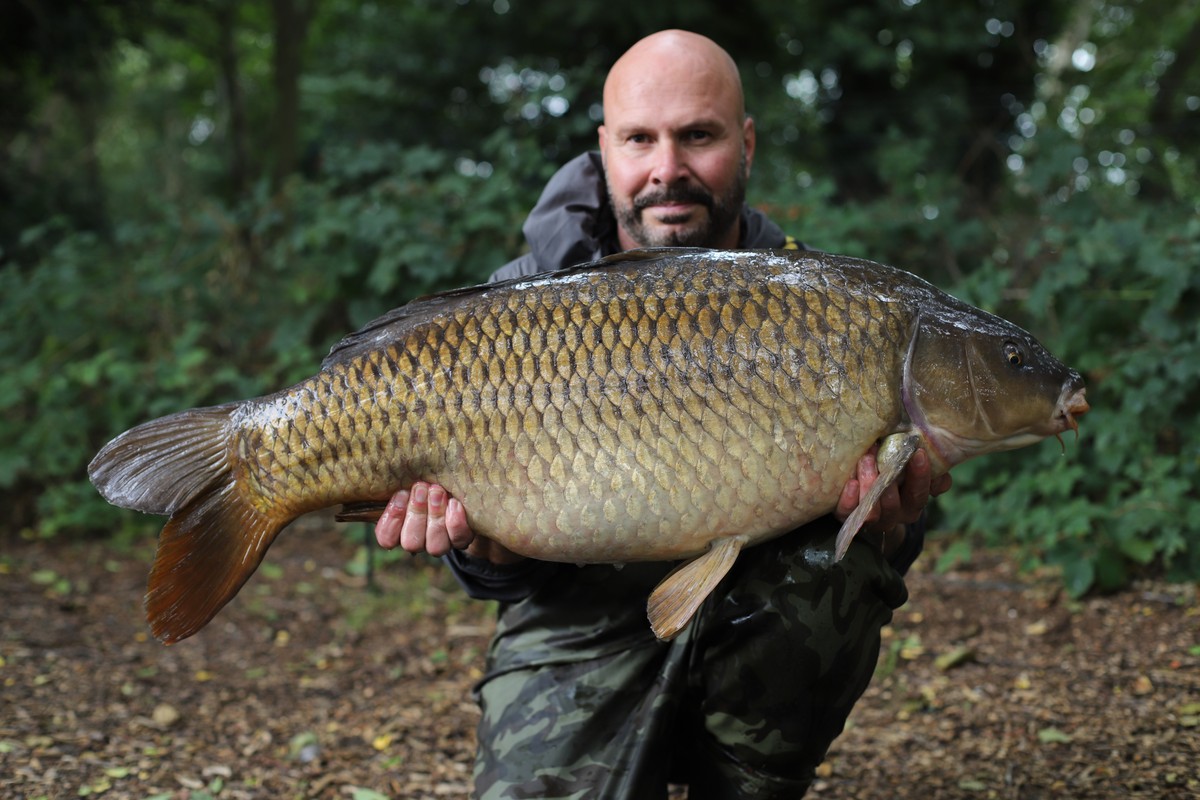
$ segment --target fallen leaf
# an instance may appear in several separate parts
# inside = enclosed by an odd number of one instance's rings
[[[913,635],[906,638],[900,645],[899,654],[900,658],[907,660],[915,660],[925,653],[919,637]]]
[[[180,712],[174,707],[169,704],[163,703],[155,707],[152,713],[152,719],[155,725],[165,729],[177,723],[181,718]]]
[[[315,733],[309,731],[294,735],[289,744],[289,757],[302,763],[310,763],[320,757],[320,747],[318,738]]]
[[[935,666],[940,670],[944,672],[974,661],[976,654],[973,648],[964,646],[956,648],[940,655],[935,660]]]
[[[1032,636],[1043,636],[1049,629],[1049,624],[1043,619],[1030,624],[1025,627],[1025,634]]]
[[[391,800],[388,796],[367,788],[352,786],[343,787],[343,792],[347,793],[351,796],[352,800]]]
[[[1058,743],[1069,743],[1073,741],[1073,737],[1054,727],[1049,727],[1039,730],[1037,735],[1039,741],[1045,744]]]

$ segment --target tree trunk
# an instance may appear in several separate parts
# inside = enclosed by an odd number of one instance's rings
[[[274,77],[276,104],[274,135],[274,168],[272,174],[272,185],[276,190],[295,169],[298,155],[299,99],[299,84],[304,43],[316,0],[305,3],[300,0],[272,0],[275,24]]]
[[[230,158],[229,171],[229,198],[235,203],[245,195],[249,181],[247,151],[247,129],[244,104],[239,75],[239,64],[234,35],[236,24],[236,5],[232,2],[223,2],[216,7],[215,18],[218,30],[218,50],[217,57],[222,88],[228,105]]]

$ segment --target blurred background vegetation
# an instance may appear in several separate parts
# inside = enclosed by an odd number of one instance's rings
[[[712,36],[737,58],[761,136],[750,198],[811,246],[900,265],[1027,327],[1088,378],[1092,406],[1079,438],[981,460],[956,469],[957,488],[938,502],[939,526],[952,541],[943,559],[964,558],[972,546],[1007,546],[1029,566],[1059,565],[1072,593],[1122,586],[1141,573],[1199,580],[1200,354],[1200,4],[1194,0],[931,0],[536,3],[531,0],[410,0],[396,3],[337,0],[3,1],[0,41],[0,498],[8,518],[0,537],[150,536],[161,521],[107,508],[86,482],[85,464],[101,443],[133,424],[170,411],[267,392],[310,374],[333,342],[374,315],[420,294],[479,281],[522,250],[520,224],[550,173],[594,142],[605,70],[630,43],[653,30],[680,26]]]

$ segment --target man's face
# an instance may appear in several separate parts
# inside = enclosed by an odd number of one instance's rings
[[[622,247],[691,246],[732,248],[738,244],[738,222],[754,147],[754,123],[741,112],[740,96],[719,71],[687,70],[685,65],[674,64],[659,70],[651,69],[619,80],[605,96],[605,124],[598,130],[610,197],[617,220]]]

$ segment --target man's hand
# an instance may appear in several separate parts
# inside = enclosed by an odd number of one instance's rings
[[[420,481],[407,490],[401,490],[392,497],[375,526],[376,539],[382,548],[391,549],[399,545],[406,551],[412,553],[426,552],[435,556],[443,556],[452,549],[464,549],[470,545],[475,537],[467,522],[464,508],[458,499],[450,498],[444,487]]]
[[[424,552],[434,556],[443,556],[452,549],[464,550],[472,557],[483,558],[497,564],[511,563],[521,558],[494,541],[477,534],[470,528],[464,507],[457,499],[451,497],[442,486],[419,481],[409,489],[397,492],[391,499],[374,527],[378,544],[385,549],[392,549],[398,545],[412,554]]]
[[[893,551],[904,539],[904,530],[901,526],[917,522],[929,499],[948,491],[953,483],[949,472],[936,478],[931,477],[931,466],[927,455],[923,449],[918,449],[897,482],[888,487],[867,517],[862,530],[884,534],[884,552]],[[877,478],[876,448],[872,447],[858,462],[856,476],[848,481],[844,488],[835,512],[837,518],[844,521],[866,495]]]

